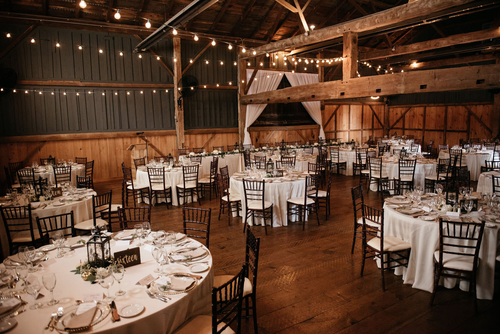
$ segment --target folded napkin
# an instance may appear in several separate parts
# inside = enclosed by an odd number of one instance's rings
[[[402,209],[398,211],[404,214],[408,214],[409,215],[414,214],[418,212],[420,212],[423,210],[421,209],[415,208],[413,208],[409,209]]]
[[[19,258],[19,254],[13,254],[15,255],[8,256],[8,259],[13,262],[19,263],[23,263],[25,261],[23,261]]]
[[[133,238],[133,234],[135,234],[135,230],[133,229],[129,229],[131,230],[125,230],[117,234],[116,239],[124,240],[131,239]]]
[[[190,286],[193,284],[193,280],[191,277],[173,276],[170,279],[171,289],[180,291],[185,290]]]
[[[85,245],[85,242],[81,242],[81,241],[85,241],[79,236],[76,237],[68,238],[65,243],[65,245],[66,247],[75,248],[81,247]]]
[[[21,302],[18,298],[9,298],[11,299],[4,300],[1,306],[0,307],[0,315],[1,315],[10,311],[17,307]]]
[[[410,202],[409,200],[399,199],[391,198],[390,198],[386,199],[387,204],[388,203],[395,204],[410,204]]]
[[[181,233],[176,233],[176,242],[177,242],[185,238],[185,234]]]
[[[91,325],[98,307],[94,306],[93,307],[80,314],[77,314],[70,319],[65,327],[65,329],[72,329],[88,327]]]
[[[181,261],[188,260],[202,256],[205,254],[205,250],[201,247],[200,248],[192,249],[191,250],[176,254],[171,256],[171,258],[175,261]]]

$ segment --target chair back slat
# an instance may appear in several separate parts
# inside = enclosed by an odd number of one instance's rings
[[[197,239],[205,240],[205,245],[208,249],[209,247],[210,225],[211,221],[211,209],[192,208],[188,207],[183,207],[183,221],[184,233],[189,237]]]
[[[47,241],[53,237],[57,232],[62,231],[64,236],[71,237],[76,236],[74,228],[74,215],[72,210],[71,212],[42,218],[38,217],[36,218],[37,222],[37,226],[42,229],[40,230],[43,234],[43,238]]]
[[[71,183],[71,178],[72,172],[71,174],[72,167],[70,166],[66,166],[68,167],[54,167],[53,169],[56,187],[58,187],[61,183],[65,183],[66,182]]]
[[[118,208],[118,212],[120,219],[120,224],[122,229],[126,229],[133,228],[134,224],[147,222],[151,223],[151,205],[142,207]]]

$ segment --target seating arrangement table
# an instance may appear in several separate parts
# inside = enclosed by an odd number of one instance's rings
[[[171,186],[172,192],[172,205],[177,206],[179,205],[177,199],[177,185],[182,184],[183,182],[183,176],[182,167],[170,168],[164,166],[165,172],[165,180],[166,184]],[[136,178],[137,184],[149,186],[149,177],[146,166],[142,166],[137,169]],[[203,178],[203,171],[205,170],[201,164],[198,175],[199,179]],[[210,169],[208,167],[208,172]]]
[[[38,179],[40,177],[48,180],[48,184],[52,185],[55,184],[54,172],[52,167],[51,166],[45,167],[46,166],[41,166],[35,169],[35,179]],[[79,177],[85,176],[85,165],[81,164],[73,164],[71,170],[71,182],[73,186],[76,186],[76,176],[81,176]]]
[[[398,275],[403,275],[403,280],[405,284],[411,284],[413,288],[417,288],[425,291],[432,292],[434,283],[434,252],[438,249],[439,241],[439,224],[435,221],[426,221],[396,211],[386,203],[384,214],[384,231],[386,235],[395,236],[411,244],[411,250],[408,268],[398,267],[395,272]],[[485,228],[479,256],[480,260],[479,265],[477,281],[477,295],[478,299],[493,299],[494,289],[494,272],[497,249],[500,244],[499,239],[499,230],[500,224],[489,223]],[[448,278],[444,280],[444,286],[448,288],[454,287],[457,283],[456,279]],[[468,281],[460,282],[460,288],[468,292]]]
[[[477,181],[481,172],[481,166],[485,166],[485,161],[489,161],[493,160],[493,150],[484,150],[486,151],[481,151],[474,153],[463,153],[462,158],[462,165],[465,159],[469,172],[470,170],[470,179],[473,181]],[[442,150],[439,154],[439,159],[446,159],[450,158],[448,150]]]
[[[147,295],[145,286],[135,285],[138,281],[150,274],[157,277],[154,271],[157,265],[151,254],[150,250],[145,247],[141,247],[141,264],[126,268],[124,277],[120,285],[127,294],[114,298],[119,313],[122,308],[128,305],[138,303],[146,307],[144,311],[135,317],[127,318],[122,316],[120,321],[112,322],[110,314],[99,323],[93,326],[89,333],[140,333],[163,334],[172,332],[190,317],[202,314],[211,314],[211,291],[213,283],[213,272],[212,259],[210,253],[203,261],[208,261],[209,269],[202,273],[195,273],[201,276],[193,290],[186,293],[168,295],[171,299],[166,303],[157,299],[152,299]],[[74,304],[76,300],[83,300],[88,294],[103,295],[104,289],[98,284],[93,284],[83,280],[80,276],[70,271],[79,265],[80,260],[86,260],[86,247],[80,247],[61,258],[56,258],[56,250],[48,252],[49,261],[41,262],[45,269],[32,274],[38,277],[41,283],[41,276],[47,273],[56,273],[57,282],[54,292],[54,298],[60,301],[57,305],[49,306],[45,305],[41,308],[34,310],[28,309],[33,303],[32,297],[23,293],[21,297],[29,303],[26,307],[26,311],[15,317],[19,324],[9,333],[35,333],[50,332],[43,330],[49,321],[52,313],[56,312],[59,306],[69,310]],[[169,264],[165,266],[167,274],[176,273],[190,273],[189,267],[180,264]],[[129,241],[113,241],[111,243],[112,252],[127,249]],[[38,301],[46,304],[50,299],[50,294],[43,288],[42,293],[46,296]],[[110,294],[114,295],[119,288],[116,281],[110,289]],[[197,247],[202,245],[196,241],[191,241],[190,246]]]
[[[233,173],[242,171],[244,168],[244,159],[242,153],[235,153],[233,154],[225,154],[223,158],[219,155],[218,164],[218,168],[217,173],[220,173],[220,168],[228,166],[229,175],[232,175]],[[202,158],[202,164],[200,168],[200,174],[202,169],[204,171],[210,172],[210,164],[213,160],[213,156],[206,156]],[[203,177],[203,175],[200,176]]]
[[[68,195],[63,196],[47,202],[41,202],[39,207],[32,209],[32,219],[34,228],[37,229],[36,224],[36,217],[45,217],[72,212],[73,211],[75,225],[81,222],[92,218],[93,214],[93,210],[92,195],[97,194],[92,190],[83,190],[80,194],[74,195],[74,199],[83,198],[79,200],[74,200]],[[0,238],[2,244],[3,254],[9,254],[9,247],[5,227],[2,220],[0,221]],[[35,232],[35,236],[37,236],[39,232]],[[0,220],[2,219],[0,215]]]
[[[429,160],[422,160],[419,162],[418,160],[415,169],[414,182],[414,186],[421,187],[423,190],[425,186],[425,176],[432,176],[436,174],[436,162]],[[397,178],[398,176],[399,164],[392,159],[394,158],[384,158],[382,167],[383,169],[383,174],[387,174],[389,179]],[[377,185],[373,183],[370,187],[370,190],[377,191]]]
[[[273,226],[286,226],[287,216],[287,200],[296,197],[303,197],[305,192],[305,178],[301,177],[295,180],[289,180],[282,178],[265,179],[265,200],[273,203]],[[246,211],[245,197],[243,185],[243,173],[241,174],[233,175],[230,180],[230,193],[241,196],[242,208],[241,215],[243,224]],[[263,224],[262,220],[258,218],[258,224]],[[251,226],[252,224],[251,218],[247,221]]]
[[[489,171],[491,172],[487,172],[481,173],[478,180],[477,189],[476,191],[480,193],[492,193],[493,191],[492,182],[492,177],[495,176],[500,176],[500,172],[494,171]]]

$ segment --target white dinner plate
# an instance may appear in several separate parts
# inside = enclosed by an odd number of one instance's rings
[[[419,219],[426,221],[434,221],[436,218],[436,216],[420,216]]]
[[[46,245],[39,248],[40,251],[47,252],[55,249],[57,247],[53,244],[48,244],[50,245]]]
[[[195,263],[189,267],[192,272],[197,273],[201,273],[206,271],[211,267],[206,263]]]
[[[55,207],[62,206],[66,203],[56,202],[51,205]]]
[[[134,317],[142,313],[145,308],[144,305],[137,303],[133,304],[132,304],[125,306],[118,311],[119,315],[126,318]]]
[[[7,331],[11,329],[17,325],[17,320],[14,318],[6,317],[8,318],[4,318],[1,322],[0,320],[0,333],[6,332]]]

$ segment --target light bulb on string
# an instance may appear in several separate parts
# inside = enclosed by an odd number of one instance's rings
[[[145,27],[149,29],[150,27],[151,29],[151,24],[150,19],[148,19],[145,25]]]
[[[115,19],[118,20],[121,18],[120,9],[117,9],[117,11],[114,16]]]
[[[224,65],[224,62],[222,61],[220,61],[220,65]]]
[[[232,44],[229,44],[228,47],[229,50],[232,50],[233,48]]]
[[[199,38],[197,34],[194,35],[194,40],[197,41],[199,40]]]
[[[101,49],[99,49],[99,53],[102,54],[103,52],[103,50]]]
[[[209,62],[207,59],[205,62],[208,66]]]
[[[139,59],[142,59],[142,55],[140,53],[138,56]]]
[[[215,46],[216,44],[216,43],[215,39],[213,39],[211,44],[213,45],[211,46]]]
[[[235,67],[236,65],[237,67],[237,62],[236,61],[233,63]]]
[[[157,56],[156,59],[159,60],[160,60],[160,56]]]
[[[56,45],[55,46],[59,48],[60,47],[60,43],[56,43]]]
[[[79,4],[80,7],[82,8],[86,8],[87,7],[87,3],[83,0],[81,0]]]
[[[242,49],[242,53],[246,53],[246,50],[244,46]]]
[[[6,36],[6,38],[11,38],[11,34],[9,33],[7,33]]]
[[[178,30],[177,32],[176,28],[173,28],[173,32],[172,30],[173,35],[177,35],[178,34]]]
[[[256,55],[256,51],[254,49],[252,53],[254,54],[252,55]]]
[[[78,47],[79,50],[82,50],[83,48],[80,44]]]
[[[35,44],[35,39],[33,37],[31,40],[32,45],[34,42]]]
[[[123,56],[123,52],[120,51],[119,54],[121,56]]]
[[[266,53],[266,57],[269,57],[269,53]]]

